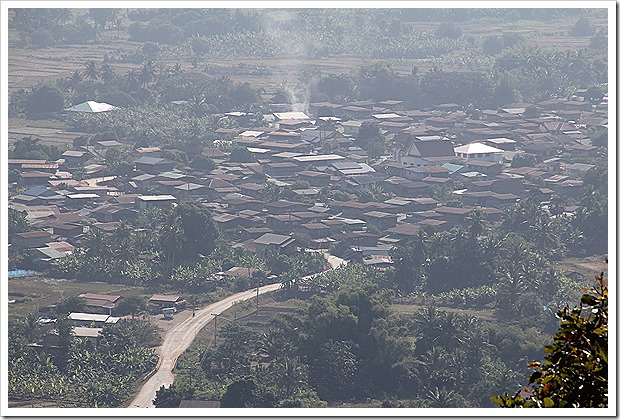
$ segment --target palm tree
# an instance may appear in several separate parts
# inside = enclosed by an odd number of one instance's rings
[[[145,88],[149,83],[154,80],[156,73],[154,60],[149,60],[144,62],[141,67],[139,73],[139,79],[142,83]]]
[[[518,313],[518,299],[528,290],[528,280],[523,272],[517,273],[505,272],[503,276],[500,277],[500,281],[498,293],[498,301],[499,305],[498,309],[508,316],[512,316]]]
[[[82,246],[86,249],[86,256],[103,256],[108,254],[108,249],[106,238],[102,232],[99,229],[91,227],[88,232],[85,236]]]
[[[290,396],[293,392],[302,387],[305,382],[306,374],[303,364],[299,363],[298,357],[292,358],[285,356],[283,360],[277,364],[277,370],[278,374],[277,383],[280,388],[284,390],[286,396]]]
[[[185,233],[182,227],[180,218],[172,212],[166,224],[160,229],[160,242],[163,248],[163,250],[166,256],[166,265],[169,270],[174,266],[177,257],[183,248],[185,241]]]
[[[39,317],[34,313],[30,313],[24,318],[23,323],[23,328],[24,336],[30,344],[36,341],[37,333],[40,327],[39,321]]]
[[[436,387],[430,391],[426,394],[429,400],[429,406],[432,408],[439,408],[456,407],[457,401],[455,392],[451,390],[447,391],[445,387],[440,388]]]
[[[424,353],[435,344],[437,340],[442,334],[441,330],[445,313],[437,310],[435,306],[431,305],[430,307],[418,311],[416,318],[415,318],[414,331],[419,338],[416,342],[415,353],[420,354]]]
[[[474,238],[478,238],[485,231],[486,227],[486,217],[484,213],[480,210],[476,209],[469,214],[466,220],[468,221],[469,225],[469,231],[470,235]]]
[[[73,93],[77,92],[79,85],[83,82],[83,78],[81,73],[76,70],[71,73],[71,75],[69,79],[69,86],[70,88]]]
[[[131,227],[125,220],[121,220],[112,235],[112,239],[115,246],[114,252],[119,256],[124,259],[129,259],[133,251],[131,245],[132,234],[133,232]]]
[[[84,77],[86,77],[93,81],[94,81],[98,80],[99,76],[99,71],[97,68],[96,63],[94,60],[90,60],[85,63],[85,69],[83,73]]]
[[[108,63],[104,63],[101,67],[101,71],[100,72],[101,78],[106,84],[115,79],[116,78],[116,74],[113,67],[109,64]]]

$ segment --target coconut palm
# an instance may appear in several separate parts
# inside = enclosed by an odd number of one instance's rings
[[[169,270],[173,268],[179,254],[183,248],[186,240],[184,231],[182,227],[180,218],[172,213],[166,224],[160,229],[160,243],[166,256],[166,265]]]
[[[99,71],[97,68],[96,62],[93,60],[88,60],[85,64],[85,69],[83,72],[83,76],[93,81],[94,81],[98,80],[99,76]]]
[[[101,67],[100,75],[102,80],[107,84],[116,78],[116,74],[113,67],[109,64],[108,63],[104,63]]]
[[[472,238],[477,238],[483,234],[486,228],[486,217],[484,213],[480,210],[476,209],[469,214],[466,219],[469,224],[469,232]]]

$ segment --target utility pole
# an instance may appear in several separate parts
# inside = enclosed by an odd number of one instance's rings
[[[256,309],[257,313],[259,309],[259,300],[258,302],[259,294],[259,286],[257,286],[256,291]]]
[[[211,315],[215,317],[214,332],[214,346],[217,347],[217,320],[220,313],[212,313]]]

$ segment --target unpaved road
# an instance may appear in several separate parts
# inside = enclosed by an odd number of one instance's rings
[[[175,376],[172,372],[178,358],[192,343],[198,331],[214,318],[213,313],[220,313],[231,307],[236,302],[250,299],[256,296],[256,288],[247,291],[238,293],[201,309],[197,310],[195,317],[191,317],[171,329],[164,337],[162,345],[156,351],[160,358],[157,368],[157,372],[145,383],[131,403],[129,407],[154,407],[153,402],[157,391],[162,385],[169,386],[173,383]],[[259,295],[280,288],[280,283],[259,287]]]

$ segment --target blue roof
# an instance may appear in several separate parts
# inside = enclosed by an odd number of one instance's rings
[[[449,170],[450,172],[450,174],[452,174],[465,167],[462,165],[447,163],[446,163],[442,165],[441,166]]]
[[[48,193],[48,195],[55,195],[55,193],[50,190],[46,187],[33,187],[22,193],[25,195],[36,197],[40,196],[46,193]]]

